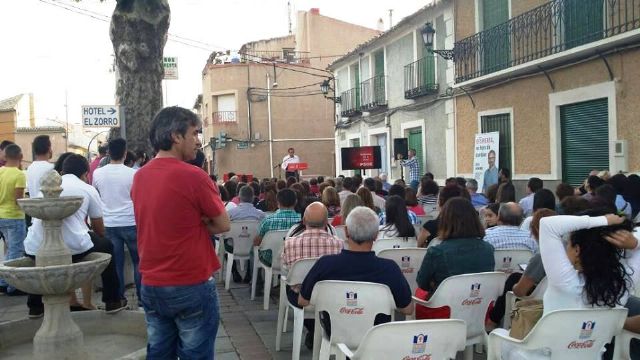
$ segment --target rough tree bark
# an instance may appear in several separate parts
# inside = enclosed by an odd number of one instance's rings
[[[130,150],[145,149],[149,155],[153,153],[148,138],[150,124],[154,116],[162,107],[162,88],[163,68],[162,64],[163,50],[166,42],[170,20],[170,11],[168,0],[117,0],[117,4],[112,16],[110,28],[110,37],[113,45],[118,73],[116,89],[116,102],[123,107],[124,111],[127,143]],[[119,137],[120,129],[115,129],[110,133],[111,137]]]

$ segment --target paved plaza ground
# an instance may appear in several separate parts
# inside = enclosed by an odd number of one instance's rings
[[[222,318],[216,341],[216,360],[257,359],[276,359],[280,360],[291,359],[292,339],[292,334],[290,330],[282,336],[282,348],[280,352],[275,352],[275,344],[277,313],[277,301],[278,289],[273,289],[270,308],[267,312],[262,309],[262,297],[257,297],[255,301],[250,301],[250,286],[245,284],[232,284],[230,291],[225,291],[223,283],[218,282],[218,291],[220,303],[221,318]],[[0,323],[27,317],[26,296],[16,297],[0,296]],[[130,307],[134,308],[137,302],[133,289],[127,290]],[[311,352],[302,345],[301,360],[309,360],[312,356]],[[94,304],[100,304],[100,293],[94,293]],[[484,355],[475,354],[475,360],[485,359]],[[292,322],[290,318],[288,329],[292,329]],[[457,358],[461,359],[460,353]]]

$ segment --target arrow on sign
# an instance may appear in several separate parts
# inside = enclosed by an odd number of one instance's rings
[[[112,115],[117,111],[113,108],[111,108],[107,111]]]

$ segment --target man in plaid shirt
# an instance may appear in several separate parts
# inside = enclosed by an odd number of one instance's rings
[[[282,271],[285,275],[289,268],[297,261],[303,259],[317,257],[328,254],[335,254],[340,252],[343,248],[344,241],[336,236],[331,235],[327,231],[328,214],[326,206],[320,202],[314,202],[306,208],[303,220],[306,230],[298,236],[291,237],[285,241],[282,251]]]
[[[343,248],[344,240],[332,235],[327,232],[328,212],[324,204],[320,202],[314,202],[307,207],[304,214],[303,221],[306,228],[304,232],[297,236],[291,237],[285,241],[282,251],[282,272],[285,276],[291,267],[298,260],[332,254],[339,254]],[[310,319],[304,319],[304,325],[308,332],[305,342],[306,346],[310,349],[312,348],[314,328],[314,320]],[[295,285],[291,287],[287,285],[286,290],[287,296],[290,302],[295,306],[299,307],[297,302],[300,285]]]
[[[420,171],[419,160],[416,156],[416,150],[411,148],[408,152],[409,158],[408,160],[400,160],[400,165],[409,168],[409,174],[410,186],[417,192],[420,178]]]
[[[301,218],[300,214],[295,211],[294,208],[296,204],[297,197],[294,191],[290,189],[282,189],[277,193],[278,209],[275,213],[264,218],[261,223],[258,229],[258,233],[254,241],[254,246],[259,246],[267,232],[278,230],[287,230],[294,225],[300,222]],[[270,250],[263,251],[259,251],[259,257],[261,261],[267,265],[271,266],[272,255]]]

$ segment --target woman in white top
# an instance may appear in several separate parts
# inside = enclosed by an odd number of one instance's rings
[[[385,204],[385,225],[380,225],[379,230],[378,238],[391,238],[400,237],[405,238],[412,237],[412,238],[416,236],[415,229],[408,218],[406,204],[403,198],[396,195],[393,195],[388,198]]]
[[[639,242],[632,232],[632,224],[623,217],[611,214],[601,216],[554,216],[541,219],[539,239],[541,256],[548,282],[548,286],[543,299],[544,315],[554,310],[600,307],[617,307],[625,304],[640,274],[640,261]],[[515,349],[506,345],[503,349],[503,359],[544,359],[549,357],[543,349],[527,351]],[[603,211],[592,210],[585,212],[589,215],[603,215]],[[568,240],[565,248],[562,240],[566,235]]]

